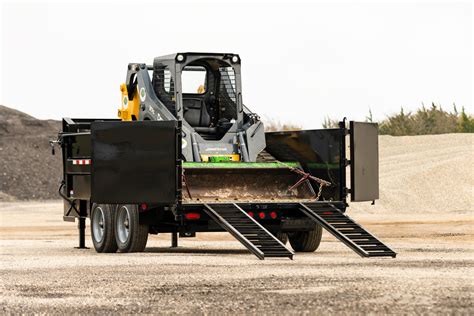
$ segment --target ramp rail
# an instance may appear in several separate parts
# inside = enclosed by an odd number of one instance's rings
[[[227,204],[204,204],[204,210],[214,221],[227,231],[247,248],[252,253],[262,260],[269,257],[284,257],[293,258],[294,253],[286,248],[284,244],[282,243],[267,230],[246,213],[244,210],[234,203]]]
[[[304,214],[327,230],[330,233],[362,257],[396,257],[396,253],[373,235],[345,214],[339,209],[333,205],[329,208],[325,207],[321,208],[321,206],[316,203],[300,203],[300,209]]]

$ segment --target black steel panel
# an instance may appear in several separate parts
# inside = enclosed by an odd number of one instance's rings
[[[72,143],[71,148],[72,149],[71,154],[71,158],[81,158],[90,157],[90,136],[88,135],[79,135],[81,136],[76,136],[68,138],[70,139]]]
[[[91,179],[90,175],[74,175],[73,178],[73,188],[72,192],[69,192],[70,196],[75,199],[79,199],[88,200],[90,197],[91,183]]]
[[[282,162],[300,162],[305,170],[312,175],[330,182],[332,186],[323,188],[322,199],[327,200],[340,201],[344,199],[344,188],[343,188],[345,176],[345,153],[343,150],[343,145],[345,134],[344,129],[325,129],[321,130],[314,130],[292,131],[266,133],[266,151]]]
[[[89,158],[91,150],[90,145],[90,136],[88,133],[84,133],[84,134],[64,136],[65,141],[68,145],[70,150],[70,154],[67,158]]]
[[[372,201],[379,198],[379,167],[378,144],[378,124],[374,123],[352,122],[351,120],[350,125],[351,171],[351,201]]]
[[[95,122],[91,124],[92,165],[91,170],[92,180],[91,201],[98,203],[135,203],[176,204],[180,200],[181,175],[179,158],[181,146],[180,126],[178,121],[143,121],[139,122]]]

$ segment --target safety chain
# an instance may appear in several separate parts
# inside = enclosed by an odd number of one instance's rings
[[[319,189],[317,194],[315,200],[318,201],[322,193],[323,186],[330,186],[331,182],[322,179],[311,175],[307,173],[300,169],[290,166],[283,162],[277,160],[277,164],[278,163],[286,167],[290,170],[303,176],[302,177],[302,178],[295,183],[294,185],[289,188],[290,191],[302,184],[304,182],[310,179],[318,183],[319,183]]]
[[[319,189],[315,199],[315,201],[318,201],[322,193],[322,190],[324,185],[320,183],[319,185]]]

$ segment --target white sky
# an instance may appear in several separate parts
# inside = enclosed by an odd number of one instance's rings
[[[434,101],[450,109],[454,102],[472,112],[473,89],[472,6],[471,2],[367,3],[314,2],[262,3],[251,2],[227,3],[164,3],[136,1],[106,2],[97,1],[76,3],[4,1],[1,7],[1,36],[0,103],[26,112],[39,118],[84,117],[114,117],[120,104],[119,86],[125,79],[127,63],[144,62],[151,65],[153,57],[183,51],[235,52],[242,57],[243,100],[248,107],[262,116],[299,124],[307,128],[318,128],[326,117],[364,120],[370,106],[376,119],[381,119],[403,107],[409,110]]]

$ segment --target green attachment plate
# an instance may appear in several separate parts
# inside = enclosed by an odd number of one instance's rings
[[[299,168],[302,166],[296,162],[284,162],[286,163],[274,162],[263,163],[253,162],[183,162],[183,168],[189,169],[194,168],[224,169],[226,168],[237,169],[235,168],[252,169],[287,169],[290,167],[295,168]]]
[[[232,161],[230,156],[211,156],[207,159],[209,159],[209,162],[214,163],[226,162],[230,162]]]

